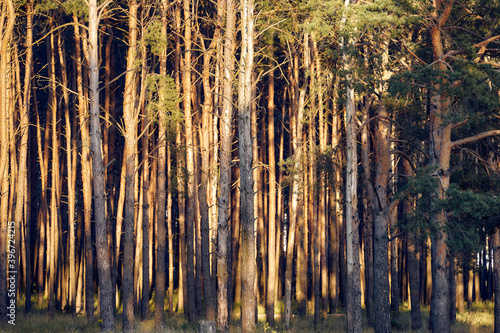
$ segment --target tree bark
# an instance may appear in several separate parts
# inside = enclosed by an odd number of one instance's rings
[[[223,100],[220,121],[220,190],[218,205],[218,214],[217,273],[218,281],[217,306],[217,328],[222,332],[229,332],[227,296],[229,272],[228,268],[228,249],[230,245],[229,221],[231,216],[230,212],[231,182],[231,164],[232,130],[233,111],[232,102],[233,90],[232,83],[235,65],[234,62],[235,42],[236,34],[235,30],[236,20],[235,0],[226,0],[226,28],[224,46]]]
[[[189,321],[194,321],[197,314],[196,312],[195,295],[196,293],[194,271],[194,228],[197,205],[197,199],[195,195],[195,172],[193,128],[192,99],[192,82],[191,78],[192,70],[192,29],[193,19],[191,16],[191,0],[183,0],[184,25],[184,57],[183,61],[184,67],[182,79],[184,116],[185,124],[186,156],[187,186],[187,198],[186,237],[187,281],[187,308],[186,308]]]
[[[369,126],[367,122],[369,118],[369,111],[371,103],[367,103],[367,99],[365,99],[365,104],[363,108],[362,124],[366,124],[362,129],[361,134],[363,177],[363,201],[365,209],[364,210],[363,233],[364,243],[365,281],[366,279],[365,303],[368,319],[371,324],[375,323],[374,298],[374,283],[373,232],[373,204],[375,201],[375,195],[372,180],[370,162],[370,158],[369,157],[371,148],[369,134]]]
[[[500,332],[500,297],[498,297],[500,294],[500,229],[497,228],[492,236],[493,250],[494,250],[493,255],[494,255],[493,260],[494,272],[493,270],[494,278],[494,291],[495,295],[494,306],[494,332],[496,333]]]
[[[361,322],[362,320],[361,309],[360,271],[359,250],[359,221],[357,205],[357,168],[356,111],[354,95],[354,89],[352,85],[353,74],[349,73],[346,77],[347,81],[345,121],[347,150],[346,155],[346,218],[345,225],[346,229],[347,296],[347,332],[362,332]],[[346,71],[351,71],[350,59],[345,48],[352,44],[352,40],[342,41],[343,55],[343,66]],[[345,0],[346,10],[351,0]],[[345,22],[346,17],[344,13],[343,21]]]
[[[100,124],[99,93],[99,67],[98,30],[100,15],[100,11],[103,7],[97,7],[97,0],[91,0],[88,2],[89,8],[89,24],[88,28],[89,34],[89,65],[90,83],[89,87],[90,91],[90,110],[91,144],[91,149],[94,192],[94,212],[96,228],[96,241],[99,287],[100,311],[102,322],[101,327],[101,331],[114,331],[115,327],[114,322],[114,314],[112,300],[112,290],[110,270],[110,262],[108,248],[106,226],[105,206],[106,202],[105,190],[104,167],[102,157],[102,136]]]
[[[34,13],[32,0],[27,4],[26,39],[26,53],[25,66],[24,89],[21,101],[22,103],[20,110],[19,120],[20,138],[21,136],[19,151],[19,164],[18,179],[16,193],[16,206],[14,218],[16,236],[18,241],[23,222],[28,232],[29,230],[29,217],[23,213],[25,208],[25,199],[28,194],[28,163],[27,165],[28,151],[29,121],[30,105],[30,98],[32,74],[33,52],[32,46],[33,26],[33,17]],[[25,313],[30,312],[31,302],[29,296],[31,296],[31,249],[29,240],[31,235],[25,232],[25,246],[28,248],[24,252],[23,258],[26,263],[24,270],[26,278],[25,291]],[[19,241],[15,242],[17,258],[18,261],[20,251]],[[20,272],[19,265],[20,264],[16,263],[16,268],[8,270]],[[19,284],[18,275],[16,278]]]
[[[136,106],[136,77],[137,73],[134,69],[137,55],[137,37],[138,33],[137,22],[137,15],[138,5],[136,0],[129,0],[129,29],[127,59],[127,72],[125,76],[125,83],[123,107],[124,135],[125,143],[123,156],[125,164],[125,194],[124,219],[123,223],[124,229],[123,254],[123,327],[124,331],[130,331],[134,329],[135,318],[134,317],[134,233],[135,201],[135,176],[136,162],[137,140],[137,122],[138,118]]]
[[[165,261],[166,251],[165,205],[167,180],[166,165],[171,161],[167,161],[167,138],[166,125],[167,111],[162,104],[159,110],[158,167],[157,174],[158,184],[157,190],[156,223],[155,232],[156,252],[155,287],[155,328],[162,329],[164,325],[165,315],[164,305],[166,278],[166,265]],[[166,34],[167,22],[167,1],[162,1],[161,5],[162,35]],[[167,50],[165,48],[160,55],[160,75],[163,76],[167,74],[166,61]],[[171,222],[170,212],[168,212],[169,229],[171,237]],[[163,89],[166,88],[160,85],[160,94],[164,94]],[[172,245],[172,249],[169,248],[169,252],[174,249]],[[172,240],[169,238],[169,246]],[[168,310],[172,311],[170,305]],[[162,101],[162,97],[160,97],[160,102]]]
[[[447,236],[443,229],[446,223],[446,216],[443,210],[431,216],[431,221],[437,230],[432,240],[431,254],[432,280],[433,291],[431,303],[432,332],[446,333],[450,332],[450,301],[447,257],[448,253],[446,242]],[[435,93],[431,98],[430,115],[431,122],[430,135],[430,163],[438,168],[436,174],[439,180],[440,185],[437,191],[438,198],[443,199],[445,193],[449,186],[450,178],[449,170],[451,147],[451,136],[452,124],[443,124],[443,118],[449,111],[449,100],[444,96]],[[441,28],[449,18],[454,0],[443,3],[435,3],[434,13],[435,23],[430,30],[431,44],[435,61],[440,59],[444,56]],[[439,70],[446,71],[448,66],[443,62],[437,62],[436,66]]]
[[[215,87],[212,87],[210,77],[212,73],[212,60],[217,49],[217,43],[221,43],[221,31],[222,10],[221,6],[217,6],[217,26],[207,51],[204,40],[200,37],[200,42],[204,50],[202,75],[204,94],[204,99],[202,121],[202,125],[200,137],[201,141],[201,183],[199,189],[199,197],[201,221],[201,242],[203,281],[205,305],[206,311],[206,320],[211,321],[216,321],[216,289],[214,275],[211,271],[210,228],[209,204],[210,200],[208,191],[210,174],[211,170],[210,163],[211,144],[210,136],[212,128],[212,116],[214,112],[214,91]]]
[[[254,215],[253,158],[251,120],[252,116],[253,86],[252,77],[254,57],[254,0],[242,0],[241,8],[242,26],[242,36],[241,53],[239,67],[238,108],[239,149],[240,165],[240,203],[242,255],[242,332],[251,332],[255,324],[256,301],[254,287],[256,272],[255,252]]]
[[[266,318],[270,326],[274,326],[275,289],[275,283],[277,274],[276,264],[277,260],[276,251],[276,170],[275,141],[274,111],[275,109],[274,98],[274,70],[271,70],[269,74],[268,93],[268,124],[269,170],[269,200],[268,233],[268,272],[267,283],[268,287],[267,291],[266,308]]]

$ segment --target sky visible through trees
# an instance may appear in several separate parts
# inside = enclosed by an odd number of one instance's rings
[[[169,316],[182,313],[187,321],[211,320],[220,332],[227,332],[236,318],[243,332],[252,332],[258,319],[293,331],[292,318],[314,314],[314,329],[331,314],[345,313],[347,332],[361,332],[362,316],[376,332],[390,332],[404,303],[411,304],[411,329],[430,328],[433,332],[448,333],[457,317],[475,302],[494,300],[494,330],[500,331],[500,258],[500,0],[300,0],[216,0],[212,1],[172,0],[1,0],[0,13],[0,321],[12,325],[24,313],[39,311],[50,318],[61,312],[69,316],[84,316],[89,325],[98,321],[101,331],[117,331],[116,319],[124,331],[133,331],[142,322],[154,318],[154,327],[162,331]],[[421,315],[421,306],[430,306],[429,323]]]

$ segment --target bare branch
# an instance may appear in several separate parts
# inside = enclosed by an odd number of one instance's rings
[[[473,136],[462,139],[457,140],[452,142],[451,145],[452,148],[465,144],[478,141],[479,140],[492,136],[500,135],[500,130],[493,130],[489,131],[483,132]]]

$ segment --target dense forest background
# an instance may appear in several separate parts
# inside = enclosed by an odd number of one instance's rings
[[[391,332],[391,321],[404,301],[411,305],[412,329],[423,327],[419,306],[431,304],[430,324],[434,332],[447,333],[457,314],[476,301],[495,299],[495,331],[500,331],[500,232],[500,2],[496,0],[346,0],[254,1],[134,0],[102,1],[1,0],[0,5],[0,184],[0,319],[6,322],[10,295],[7,272],[16,272],[15,292],[28,314],[32,309],[32,300],[52,318],[57,310],[74,315],[81,312],[93,323],[96,297],[103,331],[114,331],[117,312],[122,314],[124,331],[133,330],[140,315],[141,321],[152,316],[159,329],[169,314],[183,313],[190,322],[203,318],[216,322],[219,331],[227,331],[230,319],[240,315],[243,332],[253,330],[257,306],[265,307],[267,324],[274,325],[277,303],[284,304],[284,326],[289,329],[291,315],[314,313],[314,323],[345,307],[349,332],[361,332],[362,307],[376,332]]]

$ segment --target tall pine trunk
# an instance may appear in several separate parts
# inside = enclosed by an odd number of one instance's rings
[[[134,329],[134,228],[135,204],[135,177],[136,161],[137,139],[137,122],[138,118],[136,104],[136,71],[134,70],[137,53],[137,36],[138,32],[137,23],[137,15],[138,5],[136,0],[129,0],[129,29],[127,59],[127,72],[125,76],[125,85],[123,107],[124,134],[125,140],[124,145],[125,186],[124,227],[123,256],[123,327],[124,331],[129,331]]]
[[[186,279],[187,287],[187,312],[189,321],[193,321],[197,315],[196,310],[195,298],[196,296],[194,262],[194,229],[197,205],[197,199],[195,194],[196,188],[195,176],[194,131],[192,105],[192,52],[192,29],[193,19],[191,16],[191,7],[192,5],[190,0],[183,0],[184,25],[184,41],[185,45],[184,56],[184,74],[182,77],[183,97],[183,101],[185,125],[186,155],[187,189],[187,205],[186,228],[186,237],[187,281]]]
[[[276,297],[275,292],[275,284],[277,272],[276,239],[276,167],[275,144],[275,139],[274,112],[275,108],[274,99],[274,70],[271,70],[269,74],[268,99],[268,130],[269,162],[269,200],[268,233],[268,272],[267,283],[268,287],[267,291],[266,308],[266,313],[267,321],[272,327],[274,324],[274,310]]]
[[[164,303],[166,279],[166,265],[165,261],[166,251],[165,205],[167,177],[166,170],[167,158],[167,130],[166,126],[167,114],[167,110],[162,106],[159,111],[158,165],[157,176],[158,182],[157,189],[156,224],[155,232],[156,252],[155,287],[155,327],[159,329],[163,328],[165,316]],[[167,14],[167,1],[162,1],[161,15],[162,19],[162,33],[166,34]],[[166,75],[166,55],[167,51],[165,48],[160,55],[160,75]],[[164,94],[163,90],[165,87],[160,86],[160,94]],[[170,225],[171,218],[169,210],[168,220]],[[160,96],[160,102],[163,100],[164,96]],[[169,245],[171,242],[170,237],[171,235],[169,232]],[[169,305],[170,312],[172,310]],[[169,251],[173,250],[169,248]]]
[[[253,86],[252,78],[254,50],[254,4],[253,0],[242,0],[241,8],[242,26],[242,40],[239,70],[238,103],[239,152],[240,162],[240,189],[241,195],[240,199],[241,221],[242,279],[242,332],[251,332],[255,324],[256,298],[254,287],[256,273],[254,215],[253,160],[251,121],[252,116]]]
[[[227,301],[228,283],[229,276],[228,255],[230,244],[229,222],[231,217],[230,211],[231,197],[231,161],[233,108],[232,104],[233,98],[233,88],[232,84],[235,65],[234,61],[235,43],[236,34],[235,30],[236,20],[236,5],[234,0],[226,0],[226,28],[224,44],[223,88],[223,100],[220,121],[220,192],[218,204],[218,215],[217,270],[218,282],[217,303],[218,307],[217,322],[217,328],[222,332],[229,332],[229,327],[228,318],[229,306]]]
[[[347,286],[346,290],[347,324],[347,332],[361,332],[361,292],[359,250],[359,225],[357,191],[357,145],[356,134],[357,130],[356,121],[356,111],[354,95],[353,76],[351,72],[350,57],[347,52],[346,48],[353,46],[352,38],[346,41],[342,39],[343,49],[343,69],[349,72],[346,77],[346,98],[345,117],[346,139],[346,194],[345,198],[346,206],[346,219],[345,223],[346,243],[346,268]],[[346,10],[351,0],[345,0],[345,6]],[[346,17],[344,13],[343,21],[345,22]]]
[[[101,331],[114,331],[115,327],[114,322],[114,313],[112,301],[112,294],[113,292],[111,282],[110,261],[108,249],[106,226],[105,206],[106,202],[106,194],[104,174],[104,168],[102,156],[102,136],[100,124],[99,85],[99,57],[98,40],[99,12],[103,7],[97,8],[97,0],[90,0],[88,4],[89,6],[89,72],[90,80],[89,84],[90,96],[90,112],[91,146],[93,179],[94,191],[94,213],[96,229],[96,242],[99,285],[100,312],[102,322],[101,327]]]

